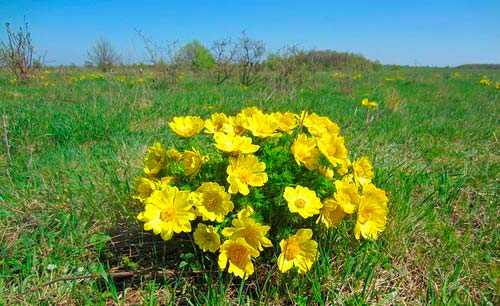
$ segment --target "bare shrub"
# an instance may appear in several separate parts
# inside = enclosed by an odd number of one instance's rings
[[[229,37],[224,39],[212,42],[211,50],[212,56],[216,65],[210,70],[210,74],[213,81],[216,85],[220,85],[230,78],[234,72],[235,66],[233,62],[235,58],[236,48]]]
[[[163,45],[156,42],[150,37],[140,31],[136,31],[143,41],[147,54],[147,61],[152,64],[157,74],[157,79],[163,80],[167,78],[174,80],[176,80],[182,70],[182,61],[181,54],[179,51],[179,45],[178,41],[166,42]]]
[[[304,80],[307,70],[307,65],[305,57],[305,52],[297,46],[291,45],[293,46],[285,46],[274,53],[270,53],[266,62],[267,66],[273,73],[274,79],[277,86],[301,84]]]
[[[237,45],[236,57],[239,68],[239,79],[241,84],[245,86],[249,86],[257,80],[262,67],[261,63],[262,63],[266,51],[264,42],[257,40],[252,39],[247,36],[244,31],[241,36]]]
[[[18,33],[12,30],[9,23],[5,24],[7,35],[7,42],[0,41],[0,63],[9,69],[14,76],[14,79],[18,82],[26,82],[31,79],[35,70],[33,66],[34,47],[32,43],[31,34],[28,28],[28,24],[26,21],[23,26],[19,28]]]
[[[104,72],[110,71],[114,66],[118,64],[120,60],[120,56],[114,49],[109,41],[104,38],[100,38],[95,44],[87,54],[87,60],[85,64],[87,66],[94,66]]]

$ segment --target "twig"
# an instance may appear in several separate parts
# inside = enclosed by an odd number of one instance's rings
[[[5,151],[7,156],[8,164],[6,168],[6,173],[9,178],[11,178],[9,167],[10,168],[12,164],[12,159],[10,151],[10,147],[8,139],[8,119],[6,114],[2,114],[3,126],[3,136]]]

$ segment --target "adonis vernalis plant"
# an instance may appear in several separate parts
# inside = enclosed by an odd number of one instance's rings
[[[292,269],[302,274],[310,270],[320,253],[315,237],[323,227],[330,229],[338,226],[351,216],[354,224],[353,233],[356,239],[376,239],[387,225],[388,199],[384,191],[373,184],[374,173],[368,157],[361,157],[351,161],[338,125],[327,117],[312,113],[265,113],[255,107],[250,107],[233,116],[222,113],[215,113],[205,120],[196,116],[174,117],[168,126],[179,136],[176,148],[158,142],[148,149],[144,161],[144,175],[136,180],[136,198],[144,206],[137,218],[144,223],[144,229],[161,235],[164,240],[169,240],[179,233],[192,233],[195,244],[204,252],[218,253],[218,266],[244,279],[254,273],[254,263],[257,258],[277,253],[267,260],[275,261],[279,270],[284,273]]]

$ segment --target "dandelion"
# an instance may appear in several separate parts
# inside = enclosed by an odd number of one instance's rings
[[[371,102],[366,98],[363,99],[361,104],[364,106],[371,107],[375,108],[378,107],[378,102]]]
[[[319,213],[322,206],[321,200],[316,196],[316,192],[305,187],[299,185],[294,188],[290,187],[286,187],[283,196],[287,201],[290,212],[294,213],[298,213],[301,217],[305,219]]]
[[[203,129],[204,125],[204,121],[198,116],[186,116],[182,117],[174,117],[172,122],[169,123],[170,128],[177,134],[182,137],[188,138],[193,136],[199,133]]]
[[[257,158],[253,155],[240,155],[236,158],[231,158],[227,170],[228,175],[227,180],[230,185],[229,189],[229,193],[234,194],[240,193],[243,195],[249,195],[249,190],[248,186],[261,187],[268,181],[268,176],[264,171],[266,167],[265,162],[259,162]]]
[[[384,231],[387,221],[388,208],[387,206],[388,198],[383,190],[370,183],[363,186],[363,190],[357,216],[357,219],[354,231],[356,239],[360,239],[361,236],[366,239],[376,239],[379,233]]]
[[[187,232],[191,232],[191,225],[190,221],[195,219],[194,211],[189,199],[190,191],[180,191],[177,187],[168,186],[163,190],[155,193],[145,201],[145,210],[139,213],[137,217],[141,222],[145,222],[144,227],[145,231],[153,230],[154,234],[160,234],[164,240],[170,240],[174,233]]]
[[[299,134],[292,145],[291,150],[296,162],[300,165],[304,165],[307,169],[312,170],[319,168],[319,160],[320,152],[316,146],[316,142],[315,139],[309,138],[304,134]]]
[[[193,234],[194,241],[204,252],[208,251],[214,253],[219,250],[221,243],[220,237],[215,228],[211,225],[207,225],[199,223]]]
[[[220,249],[220,253],[218,261],[218,264],[221,270],[224,270],[229,262],[229,267],[228,272],[233,274],[243,279],[247,279],[250,274],[251,276],[254,272],[254,266],[251,260],[253,256],[254,257],[258,257],[260,253],[254,248],[247,243],[244,238],[239,238],[226,240],[222,245]]]
[[[264,226],[259,223],[254,219],[249,216],[253,213],[253,209],[248,208],[243,210],[238,213],[238,217],[231,222],[234,227],[227,227],[223,229],[222,234],[226,237],[233,239],[242,238],[253,248],[262,251],[264,247],[272,247],[272,242],[265,236],[270,229],[270,226]]]
[[[244,136],[239,136],[233,133],[229,134],[219,133],[215,133],[214,138],[215,142],[214,146],[221,150],[221,151],[235,155],[242,154],[247,154],[256,152],[260,148],[258,145],[252,144],[252,138]]]
[[[300,274],[304,274],[311,269],[312,265],[316,259],[318,254],[317,247],[318,249],[318,242],[311,240],[313,233],[311,229],[299,229],[296,234],[285,240],[281,240],[280,244],[281,252],[278,258],[277,264],[280,271],[284,273],[291,269],[293,266],[297,267]]]
[[[213,221],[222,222],[227,214],[233,210],[234,206],[231,201],[230,196],[226,191],[224,187],[214,182],[205,182],[195,191],[203,196],[197,204],[196,207],[197,214],[202,216],[203,220],[206,221],[208,220]]]

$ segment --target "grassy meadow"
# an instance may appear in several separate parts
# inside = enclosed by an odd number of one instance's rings
[[[496,305],[500,304],[499,263],[500,211],[498,207],[500,90],[495,88],[495,81],[500,83],[500,71],[467,69],[462,71],[440,68],[384,68],[361,76],[332,76],[331,72],[318,73],[300,85],[275,87],[271,81],[263,81],[247,88],[231,80],[217,87],[203,75],[186,73],[175,81],[159,83],[133,69],[105,74],[104,78],[80,76],[98,72],[82,69],[48,70],[40,80],[26,85],[12,83],[6,71],[0,73],[0,113],[5,115],[0,161],[0,304],[27,305],[135,305],[139,304],[186,305],[291,305]],[[214,112],[236,113],[246,106],[256,106],[265,111],[309,111],[328,116],[340,125],[352,154],[369,156],[374,166],[376,185],[387,191],[389,199],[389,220],[387,228],[376,241],[356,240],[346,225],[330,231],[320,243],[322,256],[305,276],[292,273],[281,275],[272,261],[257,260],[254,275],[244,282],[217,268],[217,258],[198,253],[187,236],[165,242],[150,232],[145,232],[136,217],[142,205],[132,198],[134,179],[141,174],[145,149],[156,141],[175,144],[175,137],[167,125],[173,116],[198,115],[207,118]],[[374,113],[360,104],[363,97],[380,103]],[[479,81],[486,74],[494,85],[482,86]],[[4,147],[6,138],[10,145],[10,153]],[[374,119],[367,125],[369,115]]]

